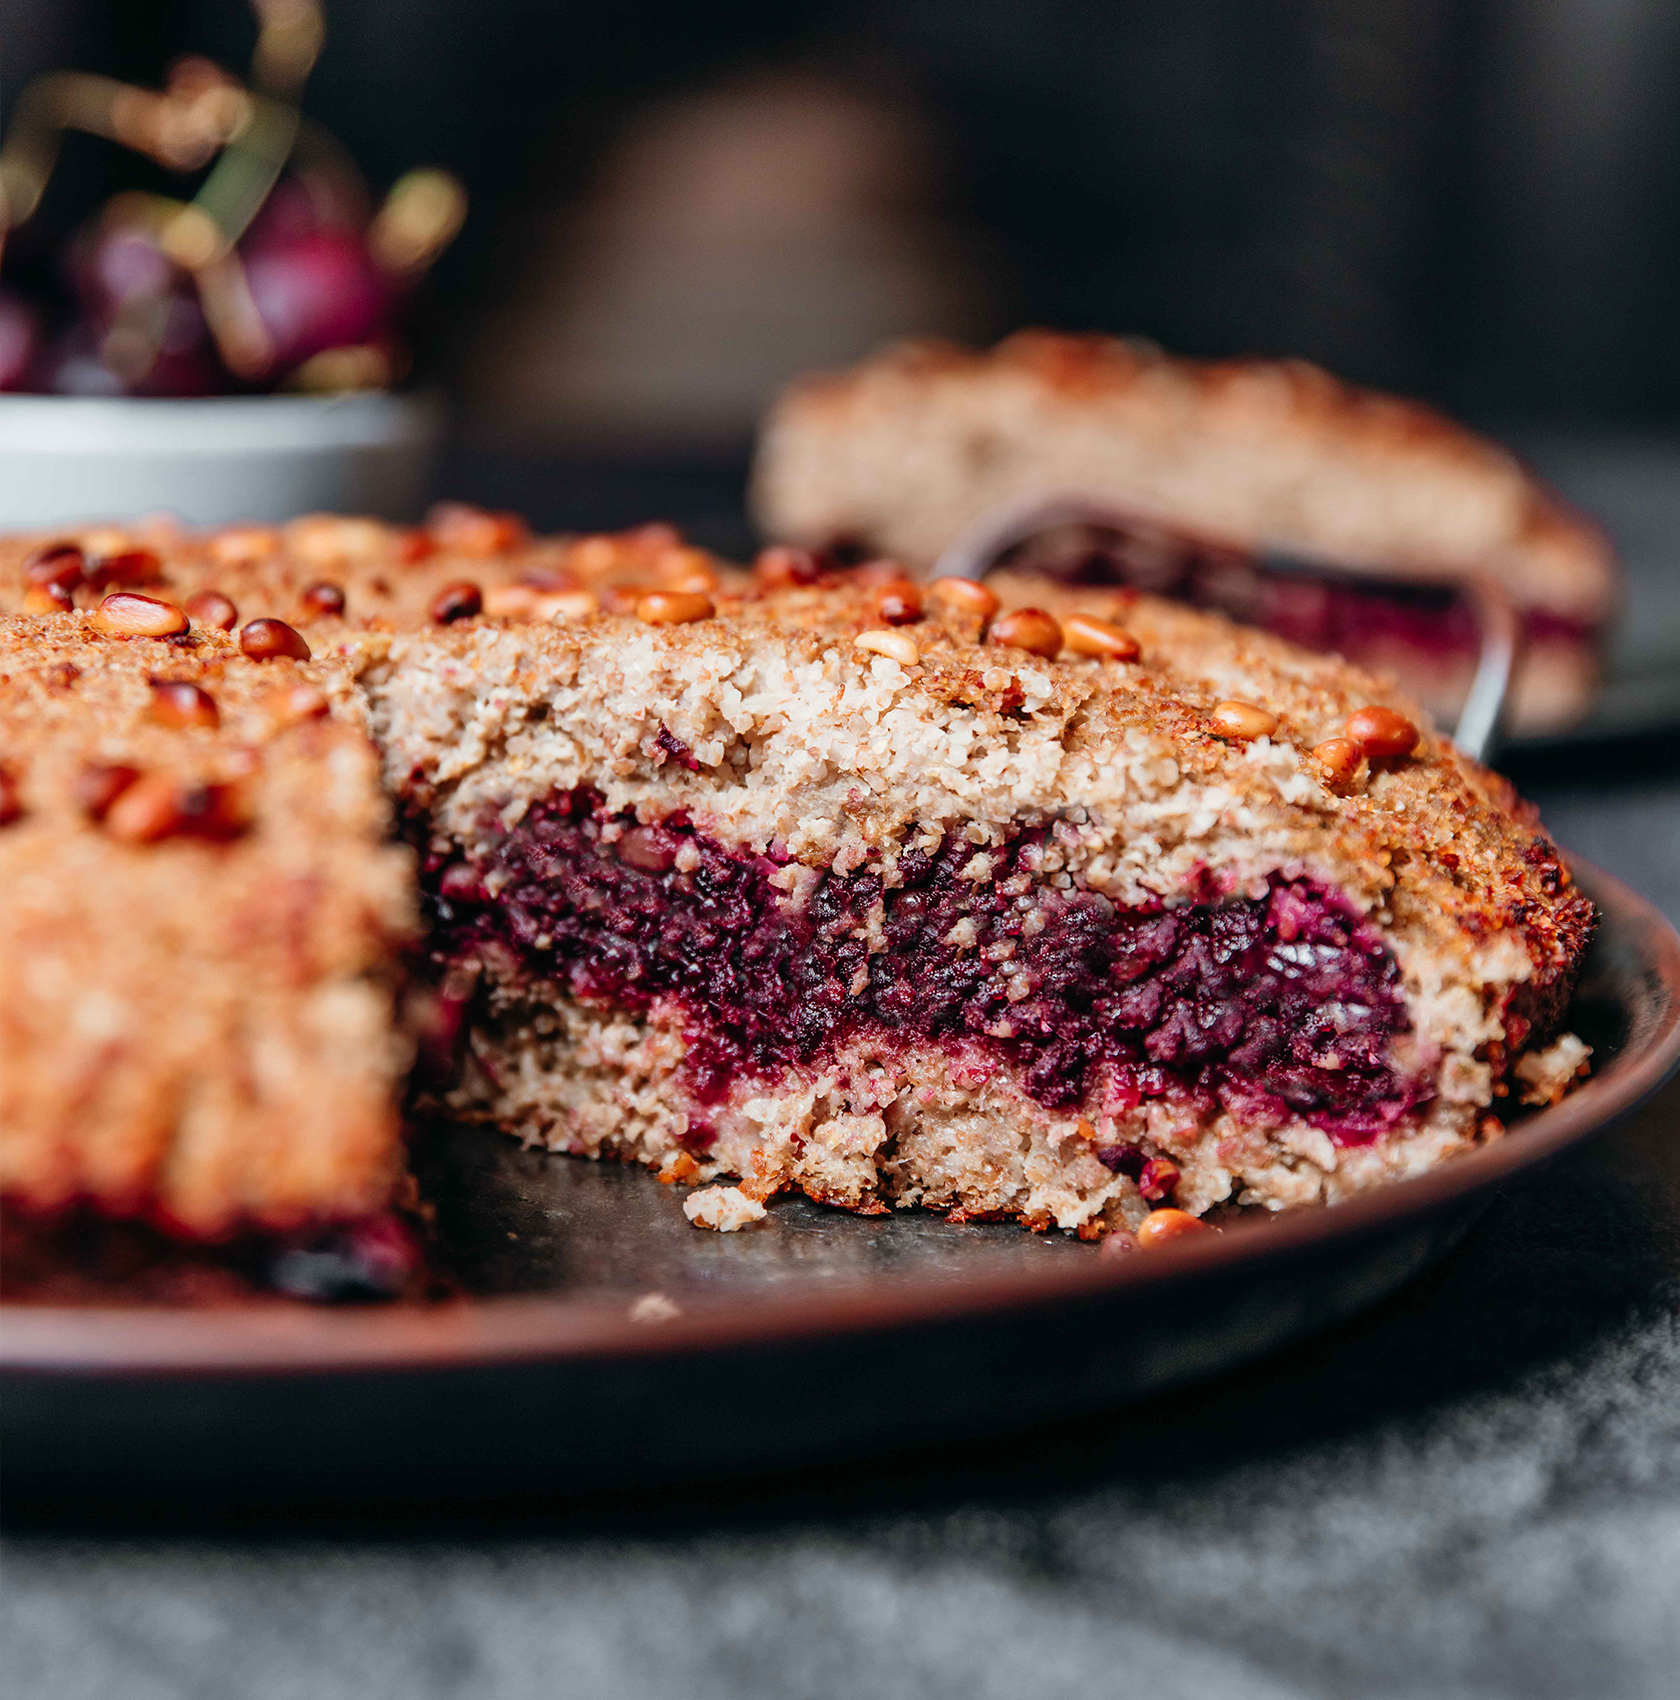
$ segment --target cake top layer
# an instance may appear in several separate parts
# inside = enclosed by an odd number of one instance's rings
[[[1351,386],[1302,361],[1181,361],[1139,341],[1032,331],[980,354],[939,344],[901,345],[849,371],[800,379],[780,399],[765,424],[754,480],[754,506],[768,534],[815,547],[851,538],[923,563],[995,509],[1028,497],[1085,494],[1149,520],[1241,549],[1284,550],[1392,576],[1479,568],[1497,573],[1522,603],[1591,622],[1606,616],[1616,595],[1614,556],[1601,533],[1532,477],[1510,453],[1421,404]]]

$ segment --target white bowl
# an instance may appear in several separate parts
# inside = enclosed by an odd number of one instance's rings
[[[340,397],[277,396],[158,399],[0,395],[0,529],[26,529],[168,511],[193,524],[222,524],[238,520],[283,521],[304,512],[330,510],[406,520],[419,508],[442,433],[443,410],[434,397],[359,393]]]

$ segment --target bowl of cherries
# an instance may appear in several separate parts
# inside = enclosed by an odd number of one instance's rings
[[[0,528],[29,528],[166,510],[193,524],[282,519],[320,508],[406,519],[421,503],[443,424],[437,399],[401,386],[410,368],[408,332],[419,282],[461,225],[465,196],[447,172],[411,171],[377,201],[339,144],[302,116],[295,101],[322,42],[314,5],[256,0],[260,40],[248,80],[198,57],[177,61],[161,91],[78,73],[54,73],[23,90],[0,153]],[[113,195],[65,240],[47,246],[30,231],[66,130],[96,133],[187,179],[179,196],[134,188]]]

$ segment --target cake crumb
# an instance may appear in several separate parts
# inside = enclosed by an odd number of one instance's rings
[[[643,1294],[631,1304],[628,1314],[629,1320],[636,1323],[654,1325],[670,1321],[682,1316],[681,1308],[662,1293],[657,1291]]]
[[[722,1232],[733,1232],[766,1216],[767,1211],[764,1205],[750,1198],[737,1187],[711,1186],[698,1191],[683,1203],[684,1213],[694,1225]]]
[[[1513,1074],[1521,1082],[1520,1101],[1528,1106],[1549,1105],[1560,1101],[1573,1081],[1587,1071],[1592,1049],[1574,1033],[1565,1033],[1543,1050],[1522,1055],[1514,1065]]]

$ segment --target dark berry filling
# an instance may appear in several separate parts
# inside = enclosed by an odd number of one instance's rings
[[[1093,1087],[1105,1114],[1173,1093],[1281,1119],[1292,1110],[1347,1144],[1371,1140],[1417,1105],[1425,1090],[1397,1072],[1387,1042],[1408,1026],[1394,962],[1377,934],[1328,889],[1275,875],[1261,894],[1214,895],[1172,907],[1124,908],[1061,875],[1051,828],[1024,831],[1005,847],[985,850],[948,838],[936,854],[903,853],[890,890],[878,868],[822,875],[796,900],[778,860],[722,846],[677,816],[652,825],[603,814],[597,794],[579,790],[532,809],[480,868],[432,857],[423,878],[434,916],[434,958],[441,973],[486,956],[534,981],[555,981],[575,996],[644,1010],[654,999],[674,999],[687,1014],[689,1083],[701,1103],[719,1102],[735,1078],[811,1062],[852,1037],[894,1034],[974,1044],[1018,1066],[1030,1095],[1050,1108],[1082,1104]]]
[[[1010,563],[1072,582],[1126,584],[1199,607],[1220,611],[1316,651],[1377,658],[1398,646],[1441,657],[1474,656],[1480,644],[1477,623],[1471,608],[1452,591],[1433,586],[1312,576],[1280,570],[1266,559],[1141,522],[1123,529],[1079,527],[1046,534],[1014,550]],[[1593,641],[1589,624],[1538,608],[1523,615],[1527,640]]]

